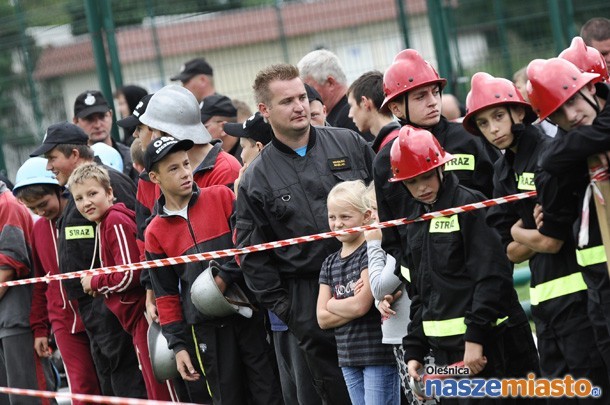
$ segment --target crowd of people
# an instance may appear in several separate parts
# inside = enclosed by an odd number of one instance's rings
[[[510,81],[481,71],[473,75],[463,115],[444,89],[447,82],[414,48],[400,51],[385,72],[367,71],[349,85],[338,57],[328,50],[311,51],[296,64],[274,64],[259,71],[253,82],[256,111],[253,115],[247,104],[215,92],[213,67],[202,57],[186,62],[172,80],[177,81],[152,94],[137,86],[126,86],[116,91],[126,142],[112,139],[113,113],[101,92],[87,89],[75,99],[73,121],[49,125],[43,140],[18,171],[12,191],[0,181],[0,282],[248,246],[424,214],[492,198],[536,190],[536,197],[493,207],[380,230],[344,233],[337,237],[209,261],[184,262],[147,269],[95,274],[61,281],[0,288],[0,386],[53,390],[49,359],[55,346],[60,350],[71,392],[205,404],[424,404],[608,402],[610,387],[610,285],[603,238],[595,205],[599,193],[594,181],[607,173],[610,132],[609,106],[610,20],[597,18],[588,21],[569,47],[555,58],[533,60]],[[532,373],[541,378],[586,378],[603,392],[601,398],[464,398],[424,397],[419,389],[426,365],[463,367],[479,378],[526,378]],[[513,287],[513,264],[527,261],[531,270],[530,299],[535,334]],[[160,326],[171,364],[156,364],[149,332],[150,324]],[[1,404],[47,403],[47,399],[0,394]],[[592,156],[600,161],[591,169],[586,162]]]

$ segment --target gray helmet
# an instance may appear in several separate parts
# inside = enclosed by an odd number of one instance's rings
[[[162,383],[167,380],[181,376],[178,371],[174,352],[168,348],[168,343],[161,331],[161,326],[155,322],[150,323],[147,336],[149,349],[150,358],[154,375],[158,382]]]
[[[207,144],[213,139],[201,121],[201,115],[198,102],[195,97],[190,91],[183,87],[178,85],[168,85],[156,92],[151,98],[144,114],[139,118],[141,123],[153,128],[164,132],[180,140],[188,139],[192,141],[196,144]]]
[[[211,261],[209,267],[202,273],[197,278],[191,287],[191,298],[194,306],[203,314],[209,317],[225,317],[235,314],[239,314],[247,318],[251,317],[253,313],[253,308],[241,288],[236,284],[231,284],[223,295],[213,278],[219,273],[218,263]]]

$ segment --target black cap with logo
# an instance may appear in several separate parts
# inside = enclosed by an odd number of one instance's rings
[[[133,111],[132,115],[117,121],[117,125],[123,128],[132,128],[137,126],[141,123],[139,119],[146,110],[149,102],[153,95],[149,94],[143,97],[138,103]]]
[[[29,155],[32,157],[43,155],[50,151],[58,145],[65,144],[84,145],[88,144],[89,139],[86,133],[79,127],[73,123],[65,122],[54,124],[48,127],[47,131],[43,139],[43,143]]]
[[[183,140],[179,140],[171,136],[162,136],[162,137],[155,139],[149,143],[144,153],[144,163],[145,169],[148,173],[156,163],[162,160],[165,156],[171,152],[182,150],[186,151],[192,148],[194,144],[193,141],[185,139]]]
[[[75,101],[74,108],[74,116],[78,118],[84,118],[95,113],[105,113],[111,110],[105,98],[101,92],[96,90],[88,90],[78,95]]]

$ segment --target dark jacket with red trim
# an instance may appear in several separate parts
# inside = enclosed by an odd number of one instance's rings
[[[91,289],[105,295],[105,303],[118,319],[125,330],[132,333],[137,323],[142,317],[145,310],[145,292],[140,283],[140,274],[142,270],[135,270],[123,272],[115,272],[108,274],[99,274],[92,277],[91,282]],[[98,236],[100,257],[102,266],[113,266],[137,262],[139,258],[139,251],[136,240],[136,234],[135,213],[121,202],[112,206],[106,213],[96,229]]]
[[[78,304],[76,300],[69,300],[60,280],[55,280],[48,283],[34,283],[30,317],[31,328],[35,337],[49,337],[51,329],[56,332],[64,328],[73,334],[86,330],[78,313]],[[55,222],[41,217],[34,225],[32,233],[32,257],[35,277],[40,277],[59,274],[57,250],[57,230]]]
[[[398,136],[398,133],[401,127],[399,123],[395,121],[393,121],[382,127],[372,143],[371,147],[375,153],[379,153],[379,152],[386,144],[390,142]]]
[[[193,193],[188,205],[188,220],[176,215],[171,216],[161,213],[153,218],[146,230],[145,236],[146,256],[149,260],[160,259],[229,248],[233,247],[229,222],[232,214],[235,197],[231,190],[224,186],[213,186],[201,189],[194,183]],[[163,333],[167,339],[169,348],[177,352],[186,348],[186,326],[200,323],[209,320],[197,310],[192,303],[190,291],[193,282],[208,266],[207,260],[152,269],[149,271]],[[222,269],[218,274],[228,285],[241,278],[241,272]],[[162,195],[158,202],[159,209],[165,206],[165,199]]]
[[[33,226],[32,218],[28,209],[18,201],[6,187],[4,183],[0,181],[0,271],[14,271],[14,279],[22,279],[31,277],[31,234]],[[30,330],[29,317],[31,298],[31,285],[9,287],[0,302],[0,338],[23,333]]]

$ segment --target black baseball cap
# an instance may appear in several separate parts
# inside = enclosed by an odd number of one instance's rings
[[[73,144],[84,145],[88,144],[89,139],[86,133],[79,127],[73,123],[65,122],[54,124],[48,127],[47,131],[43,139],[43,143],[35,150],[30,155],[30,157],[34,157],[42,155],[50,151],[58,145],[63,144]]]
[[[317,100],[324,105],[324,103],[320,95],[313,87],[309,85],[304,83],[304,84],[308,98],[310,103],[315,100]]]
[[[117,125],[123,128],[131,128],[135,127],[141,123],[139,117],[145,112],[149,102],[153,94],[147,94],[139,101],[131,115],[127,117],[117,121]]]
[[[145,169],[148,173],[154,165],[156,163],[162,160],[169,153],[181,150],[187,151],[192,148],[194,144],[193,141],[185,139],[183,140],[179,140],[171,136],[163,136],[150,142],[144,153],[144,163]]]
[[[101,92],[96,90],[88,90],[78,95],[75,101],[74,108],[74,116],[77,118],[84,118],[95,113],[105,113],[111,110],[105,98]]]
[[[180,81],[185,82],[189,80],[194,76],[199,74],[203,74],[213,76],[213,69],[207,62],[204,58],[197,58],[190,60],[183,65],[182,66],[179,73],[171,77],[170,80],[175,81]]]
[[[272,126],[266,122],[260,112],[256,112],[243,123],[225,123],[223,128],[224,132],[231,136],[249,138],[257,142],[260,142],[265,145],[270,142],[273,136]]]
[[[231,117],[237,117],[237,110],[230,99],[224,95],[218,94],[214,94],[203,99],[203,104],[201,108],[201,122],[205,124],[208,120],[214,116]]]

